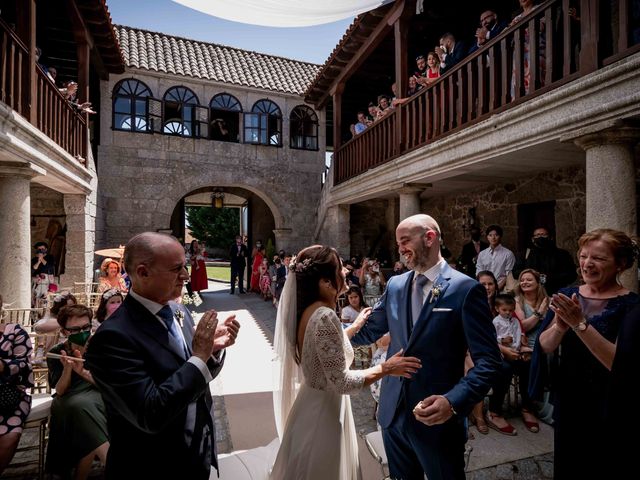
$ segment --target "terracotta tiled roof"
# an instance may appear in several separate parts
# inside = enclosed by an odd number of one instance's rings
[[[304,62],[235,48],[222,45],[187,39],[125,26],[115,25],[115,31],[127,66],[211,80],[233,84],[302,95],[318,73],[320,66]]]

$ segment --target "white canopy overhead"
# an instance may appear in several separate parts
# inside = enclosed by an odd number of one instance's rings
[[[351,17],[394,1],[393,0],[250,0],[173,0],[175,2],[210,15],[235,22],[273,27],[305,27],[329,23]]]

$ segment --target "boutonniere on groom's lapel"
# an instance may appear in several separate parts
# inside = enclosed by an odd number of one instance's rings
[[[442,292],[443,286],[443,285],[439,283],[437,284],[436,284],[432,287],[430,299],[430,303],[437,302]]]
[[[184,313],[182,310],[178,309],[174,311],[174,316],[175,318],[178,322],[181,328],[183,327],[184,317]]]

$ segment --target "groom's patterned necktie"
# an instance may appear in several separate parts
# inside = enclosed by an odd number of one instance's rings
[[[415,279],[413,283],[413,289],[411,294],[412,316],[412,324],[415,325],[418,320],[423,306],[424,300],[424,287],[429,280],[426,276],[421,274],[417,274]]]

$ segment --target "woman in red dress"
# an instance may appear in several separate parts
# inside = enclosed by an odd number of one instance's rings
[[[252,272],[250,286],[250,290],[259,293],[261,292],[260,287],[260,273],[259,268],[261,265],[264,258],[265,249],[264,248],[261,241],[257,241],[254,250],[252,254],[253,258],[252,265]]]
[[[191,280],[191,287],[194,292],[208,289],[208,281],[205,262],[206,254],[203,247],[201,248],[197,240],[192,240],[190,247]]]

